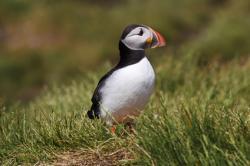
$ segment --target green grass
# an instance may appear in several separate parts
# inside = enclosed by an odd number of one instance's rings
[[[0,1],[0,25],[8,35],[8,39],[0,44],[1,51],[0,74],[0,165],[11,165],[43,163],[52,164],[65,159],[59,158],[67,152],[72,152],[71,159],[77,156],[82,161],[94,165],[92,161],[105,162],[117,162],[123,165],[250,165],[250,94],[249,23],[249,2],[245,0],[240,2],[223,0],[219,1],[210,0],[175,1],[136,1],[129,0],[121,4],[109,1],[109,5],[87,2],[73,2],[63,1],[59,4],[48,1],[36,3],[30,1],[22,2],[14,0],[9,2]],[[108,128],[99,120],[91,121],[85,115],[91,104],[90,98],[99,79],[112,65],[102,65],[103,60],[116,58],[117,43],[122,27],[133,22],[140,22],[153,26],[167,37],[168,48],[149,51],[151,61],[156,71],[157,78],[155,92],[142,115],[136,121],[136,134],[130,134],[124,131],[123,127],[119,126],[116,135],[111,135]],[[44,89],[42,94],[26,105],[16,103],[6,104],[5,100],[14,100],[20,96],[34,96],[40,89]],[[28,38],[40,40],[40,45],[30,46]],[[31,31],[18,31],[24,27],[29,27]],[[16,34],[22,38],[22,43],[15,39]],[[95,68],[96,64],[102,64]],[[47,40],[46,36],[51,38]]]
[[[167,57],[163,58],[166,62],[156,68],[157,74],[157,85],[155,93],[145,111],[139,118],[136,125],[136,134],[121,136],[122,126],[116,136],[112,136],[103,123],[98,120],[91,121],[84,115],[90,106],[90,99],[100,74],[90,73],[80,80],[69,85],[61,86],[55,86],[45,91],[43,95],[27,107],[14,106],[10,108],[2,108],[0,116],[0,162],[5,165],[36,163],[41,160],[46,163],[53,161],[57,155],[64,151],[68,151],[77,149],[81,150],[98,151],[98,154],[115,152],[120,149],[125,149],[132,157],[128,160],[123,160],[121,164],[150,165],[174,165],[192,164],[217,165],[249,165],[250,157],[250,126],[249,122],[250,116],[250,107],[249,103],[250,95],[250,79],[249,75],[250,67],[249,59],[243,64],[236,60],[224,65],[214,64],[206,68],[195,67],[194,63],[187,55],[181,58]]]

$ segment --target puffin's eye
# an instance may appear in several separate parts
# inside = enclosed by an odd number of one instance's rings
[[[141,28],[140,31],[138,35],[141,36],[143,35],[143,30]]]

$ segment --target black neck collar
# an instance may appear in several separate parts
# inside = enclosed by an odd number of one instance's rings
[[[132,50],[130,49],[126,46],[120,41],[119,44],[120,56],[120,60],[117,66],[115,67],[119,68],[134,64],[138,62],[145,57],[145,50]]]

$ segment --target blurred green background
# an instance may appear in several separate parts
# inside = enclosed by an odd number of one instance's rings
[[[208,67],[213,63],[218,63],[224,65],[235,59],[239,59],[240,64],[248,61],[250,53],[250,2],[246,0],[156,0],[90,0],[54,1],[44,0],[40,1],[22,0],[0,0],[0,103],[9,103],[18,101],[25,102],[29,101],[36,97],[48,85],[53,83],[66,84],[73,79],[78,79],[84,76],[88,71],[100,71],[99,66],[104,66],[108,63],[114,64],[118,58],[118,41],[123,28],[127,25],[133,23],[140,23],[148,25],[159,31],[166,37],[168,47],[158,50],[150,51],[150,58],[155,66],[159,66],[169,62],[163,60],[165,56],[172,56],[175,60],[182,56],[190,56],[197,67],[201,68]],[[184,61],[184,58],[178,60]]]

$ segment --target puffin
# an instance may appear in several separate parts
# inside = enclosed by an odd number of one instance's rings
[[[128,124],[133,123],[134,119],[139,116],[148,102],[153,92],[155,83],[155,73],[153,68],[145,54],[145,50],[148,48],[153,48],[162,47],[166,45],[165,39],[160,33],[145,25],[135,24],[130,24],[123,31],[119,41],[120,60],[115,67],[114,67],[103,76],[98,83],[94,91],[91,101],[92,101],[92,105],[87,114],[90,119],[102,119],[107,125],[111,127],[111,132],[115,133],[117,123],[118,124]]]

